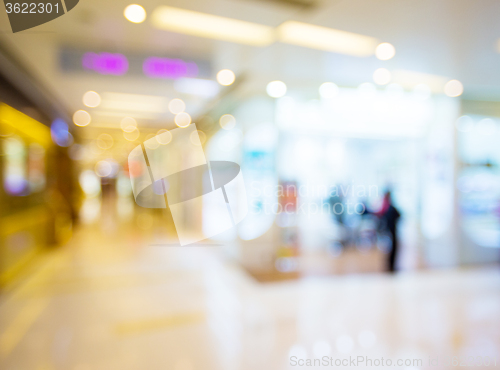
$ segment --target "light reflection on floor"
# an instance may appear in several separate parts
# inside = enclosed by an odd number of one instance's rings
[[[37,271],[20,286],[2,296],[0,303],[0,368],[5,369],[85,369],[262,370],[291,369],[290,357],[306,358],[363,356],[398,359],[424,359],[422,366],[393,368],[437,368],[428,365],[428,358],[438,356],[442,362],[449,356],[491,356],[500,361],[500,274],[497,268],[435,271],[390,276],[375,274],[311,277],[300,280],[260,284],[226,258],[217,247],[147,247],[150,242],[139,231],[120,228],[104,230],[88,224],[81,227],[67,247],[48,254],[40,263]],[[453,368],[441,364],[438,368]]]

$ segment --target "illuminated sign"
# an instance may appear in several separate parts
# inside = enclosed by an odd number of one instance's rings
[[[94,51],[82,50],[66,47],[62,47],[60,53],[60,70],[67,73],[76,73],[80,72],[93,73],[110,76],[142,76],[150,78],[176,80],[182,78],[213,78],[210,64],[208,61],[196,59],[197,60],[176,57],[156,55],[115,53],[107,51]]]
[[[90,53],[85,53],[82,59],[82,64],[83,68],[88,70],[92,70],[104,75],[124,75],[128,70],[129,66],[127,58],[123,54],[101,53],[96,53],[88,52]]]
[[[174,59],[154,57],[150,57],[145,60],[143,66],[143,71],[148,77],[157,78],[177,79],[183,77],[196,77],[198,74],[198,66],[193,62],[186,62],[180,59]]]

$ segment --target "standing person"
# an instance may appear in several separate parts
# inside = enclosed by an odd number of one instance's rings
[[[384,224],[386,229],[390,233],[392,241],[392,247],[389,255],[388,264],[388,272],[396,272],[395,264],[398,252],[397,225],[398,221],[400,217],[400,212],[396,209],[392,203],[391,192],[387,191],[384,196],[383,206],[380,214],[381,220]]]

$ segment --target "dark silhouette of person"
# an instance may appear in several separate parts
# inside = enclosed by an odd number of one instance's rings
[[[388,257],[388,272],[396,272],[395,264],[398,252],[397,225],[398,221],[401,216],[399,211],[396,209],[392,203],[391,192],[387,191],[384,196],[383,206],[382,207],[380,216],[383,223],[385,227],[391,236],[392,246],[391,250]]]

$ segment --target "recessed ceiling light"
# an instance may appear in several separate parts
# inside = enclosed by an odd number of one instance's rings
[[[83,110],[79,110],[74,113],[73,118],[73,122],[78,126],[83,127],[89,125],[91,121],[91,117],[89,113],[87,111]]]
[[[444,87],[444,91],[447,96],[452,97],[457,97],[463,94],[463,86],[461,82],[457,80],[449,80]]]
[[[395,53],[395,49],[393,45],[389,43],[385,42],[380,44],[376,47],[375,52],[376,57],[380,60],[388,60],[394,57]]]
[[[287,91],[287,87],[285,83],[281,81],[272,81],[267,85],[266,90],[269,96],[276,98],[279,98],[285,95]]]
[[[124,15],[126,19],[133,23],[142,23],[146,18],[146,12],[144,8],[140,5],[136,4],[131,4],[126,7],[124,11]]]
[[[178,114],[184,111],[186,107],[185,103],[180,99],[176,98],[177,99],[173,99],[169,102],[168,107],[169,111],[174,114]]]
[[[234,72],[228,69],[223,69],[217,73],[217,80],[220,84],[224,86],[228,86],[232,84],[235,80],[235,76]]]
[[[184,112],[182,112],[176,115],[174,120],[176,125],[181,128],[184,128],[190,125],[191,123],[191,117],[188,113]]]
[[[97,92],[93,91],[89,91],[84,94],[83,98],[83,102],[85,106],[93,108],[98,107],[101,102],[101,98],[99,94]]]

